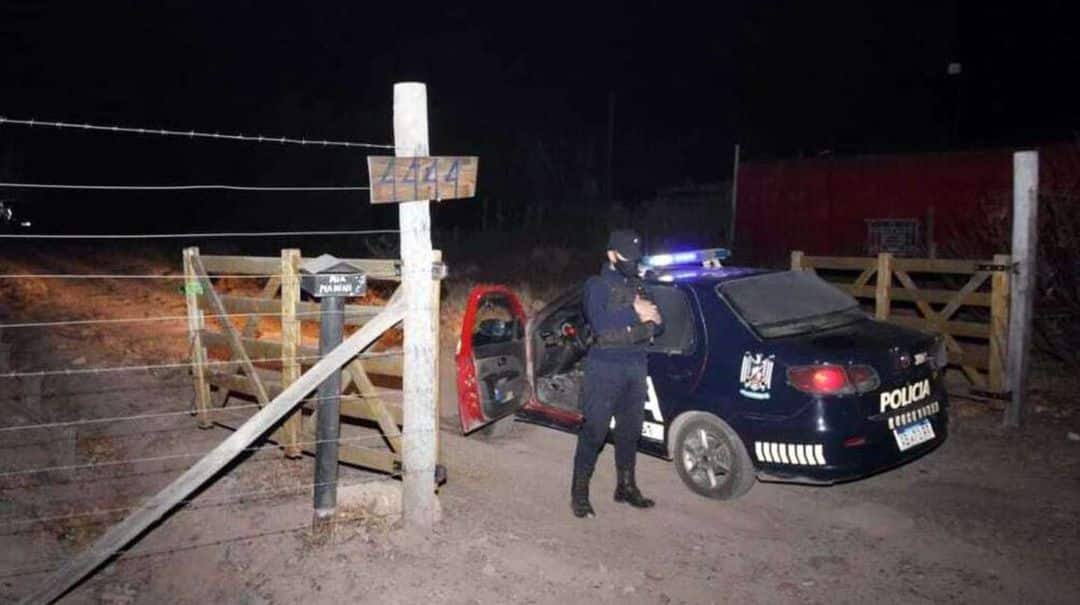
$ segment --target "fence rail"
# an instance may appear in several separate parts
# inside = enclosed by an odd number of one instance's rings
[[[802,271],[828,271],[831,282],[858,299],[873,299],[876,318],[911,328],[934,331],[944,337],[952,366],[957,367],[975,388],[1001,395],[1009,390],[1006,377],[1008,328],[1010,256],[996,254],[992,260],[898,258],[886,252],[874,257],[839,257],[807,256],[801,251],[792,251],[790,269]],[[913,303],[915,313],[901,313],[896,302]],[[962,285],[954,288],[950,282],[958,278]]]
[[[198,424],[205,429],[215,424],[233,428],[240,423],[210,418],[210,411],[226,409],[231,396],[253,399],[262,406],[282,392],[319,358],[318,348],[303,342],[302,322],[319,323],[319,304],[300,300],[299,268],[303,260],[299,249],[283,249],[280,258],[266,257],[201,255],[197,247],[184,249],[188,324],[192,345],[192,364]],[[344,366],[343,377],[341,415],[344,420],[357,421],[380,432],[387,450],[340,446],[340,461],[393,474],[401,470],[402,391],[397,387],[377,386],[370,376],[389,377],[391,383],[403,376],[402,349],[396,347],[362,355]],[[315,434],[317,407],[307,403],[291,415],[273,434],[270,440],[283,446],[286,456],[295,457],[308,450]],[[218,293],[213,282],[215,274],[263,276],[265,281],[258,295]],[[395,283],[401,280],[401,260],[351,259],[347,261],[365,270],[369,280]],[[344,308],[346,326],[361,327],[384,310],[384,305],[350,304]],[[280,337],[270,338],[259,335],[259,320],[268,317],[280,324]],[[226,362],[210,362],[211,353],[228,356]],[[438,251],[434,252],[436,263],[442,259]]]

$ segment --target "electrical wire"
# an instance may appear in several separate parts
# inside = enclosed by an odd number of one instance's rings
[[[75,129],[119,133],[185,137],[190,139],[199,138],[222,140],[230,140],[265,143],[309,145],[313,146],[385,149],[395,149],[394,145],[379,144],[364,142],[325,140],[289,137],[269,137],[261,135],[225,134],[191,130],[181,130],[145,128],[73,123],[66,122],[17,119],[0,116],[0,125],[9,124],[33,127],[48,127],[60,129]]]
[[[186,276],[182,275],[140,274],[98,274],[94,273],[78,274],[47,274],[0,274],[0,279],[150,279],[181,280],[190,279]],[[263,279],[280,277],[280,274],[214,274],[209,279]]]
[[[371,187],[365,186],[258,186],[215,184],[174,185],[105,185],[83,184],[64,184],[9,182],[0,182],[0,187],[23,189],[83,190],[134,191],[170,191],[215,190],[269,192],[325,192],[348,191],[369,191]]]

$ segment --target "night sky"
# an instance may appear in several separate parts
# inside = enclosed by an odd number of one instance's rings
[[[40,2],[4,2],[0,22],[3,89],[0,116],[392,143],[392,84],[415,79],[429,84],[432,153],[481,155],[480,195],[507,205],[589,203],[604,201],[609,113],[614,106],[613,198],[632,205],[667,185],[730,179],[733,144],[741,143],[746,159],[959,149],[1077,140],[1079,101],[1072,66],[1079,49],[1066,3],[902,2],[715,2],[709,10],[673,2],[628,4],[538,3],[201,2]],[[365,184],[364,152],[85,133],[0,126],[0,169],[4,180],[60,183],[330,185]],[[321,227],[393,225],[395,213],[368,208],[365,194],[94,194],[2,190],[0,197],[13,200],[46,231]],[[466,228],[476,225],[477,202],[467,202],[441,219]],[[951,61],[963,65],[959,76],[946,74]],[[304,212],[281,212],[290,205]]]

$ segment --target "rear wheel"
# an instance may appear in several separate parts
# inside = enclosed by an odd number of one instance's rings
[[[679,476],[692,491],[709,498],[721,500],[735,499],[746,493],[754,484],[756,480],[753,464],[743,443],[737,434],[727,423],[712,415],[698,414],[684,422],[674,437],[673,457]]]

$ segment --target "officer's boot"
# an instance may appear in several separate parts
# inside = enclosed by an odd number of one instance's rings
[[[636,485],[634,466],[617,469],[617,485],[614,495],[615,502],[625,502],[636,508],[650,508],[654,506],[655,502],[651,499],[644,497]]]
[[[575,468],[573,473],[571,495],[571,504],[574,515],[579,518],[591,517],[595,517],[595,513],[589,501],[589,486],[590,478],[589,474]]]

